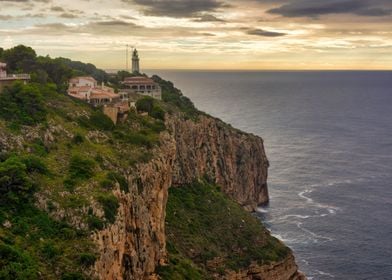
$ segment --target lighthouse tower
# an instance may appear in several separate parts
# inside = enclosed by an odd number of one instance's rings
[[[132,57],[132,72],[134,73],[138,73],[140,72],[139,61],[138,51],[135,49],[134,49]]]

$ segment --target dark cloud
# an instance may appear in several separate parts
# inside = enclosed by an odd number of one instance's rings
[[[265,37],[278,37],[288,35],[285,33],[270,31],[262,29],[251,29],[246,32],[246,33],[250,35],[255,35]]]
[[[110,21],[100,21],[93,24],[104,26],[124,26],[135,27],[136,25],[136,24],[119,20],[114,20]]]
[[[65,12],[67,13],[63,13],[59,15],[59,17],[64,18],[70,19],[79,18],[79,15],[73,14],[74,13],[69,13]]]
[[[0,15],[0,20],[9,20],[13,18],[13,16],[9,15]]]
[[[392,14],[391,2],[388,0],[316,0],[293,0],[278,7],[269,10],[266,12],[273,14],[278,14],[287,17],[307,17],[316,18],[323,15],[332,14],[345,14],[343,13],[367,16],[384,16]]]
[[[63,8],[59,6],[54,6],[53,8],[52,6],[50,10],[56,12],[64,12],[65,11],[64,8]]]
[[[176,17],[194,17],[200,15],[201,12],[210,12],[215,11],[219,8],[228,6],[219,0],[122,0],[125,2],[131,3],[135,3],[145,8],[144,12],[149,15],[163,16]]]
[[[209,14],[203,14],[205,15],[201,15],[197,20],[196,18],[195,22],[223,22],[225,21],[221,19],[216,17],[216,16]]]

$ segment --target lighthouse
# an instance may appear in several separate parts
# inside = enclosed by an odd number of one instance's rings
[[[132,57],[132,72],[134,73],[138,73],[140,72],[139,61],[138,51],[135,49],[134,49]]]

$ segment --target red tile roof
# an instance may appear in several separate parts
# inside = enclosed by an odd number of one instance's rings
[[[155,83],[152,79],[142,76],[138,76],[134,77],[128,77],[124,79],[124,84],[131,85],[140,85],[138,84],[147,85],[155,85]]]

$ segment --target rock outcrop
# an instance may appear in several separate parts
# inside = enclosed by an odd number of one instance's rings
[[[291,254],[282,261],[277,263],[273,263],[269,265],[265,265],[261,266],[257,264],[252,264],[248,269],[237,272],[233,272],[226,275],[224,280],[278,280],[288,279],[286,280],[306,280],[306,277],[302,273],[298,271],[298,267],[292,254]]]
[[[166,256],[165,219],[165,210],[169,187],[172,181],[172,172],[175,156],[175,144],[166,132],[161,137],[162,144],[161,148],[154,151],[156,157],[148,163],[139,166],[135,176],[129,178],[129,193],[120,192],[119,187],[115,193],[119,200],[120,206],[115,223],[94,235],[93,239],[98,243],[100,257],[95,264],[96,276],[100,279],[157,279],[154,273],[158,264],[165,262]]]
[[[245,133],[235,129],[217,119],[206,116],[200,116],[197,121],[187,120],[182,120],[178,118],[174,118],[169,121],[169,126],[176,143],[176,158],[173,179],[173,185],[181,185],[190,183],[196,178],[206,177],[222,187],[223,191],[249,211],[255,210],[258,205],[268,202],[267,176],[269,164],[264,150],[263,141],[260,137]]]

